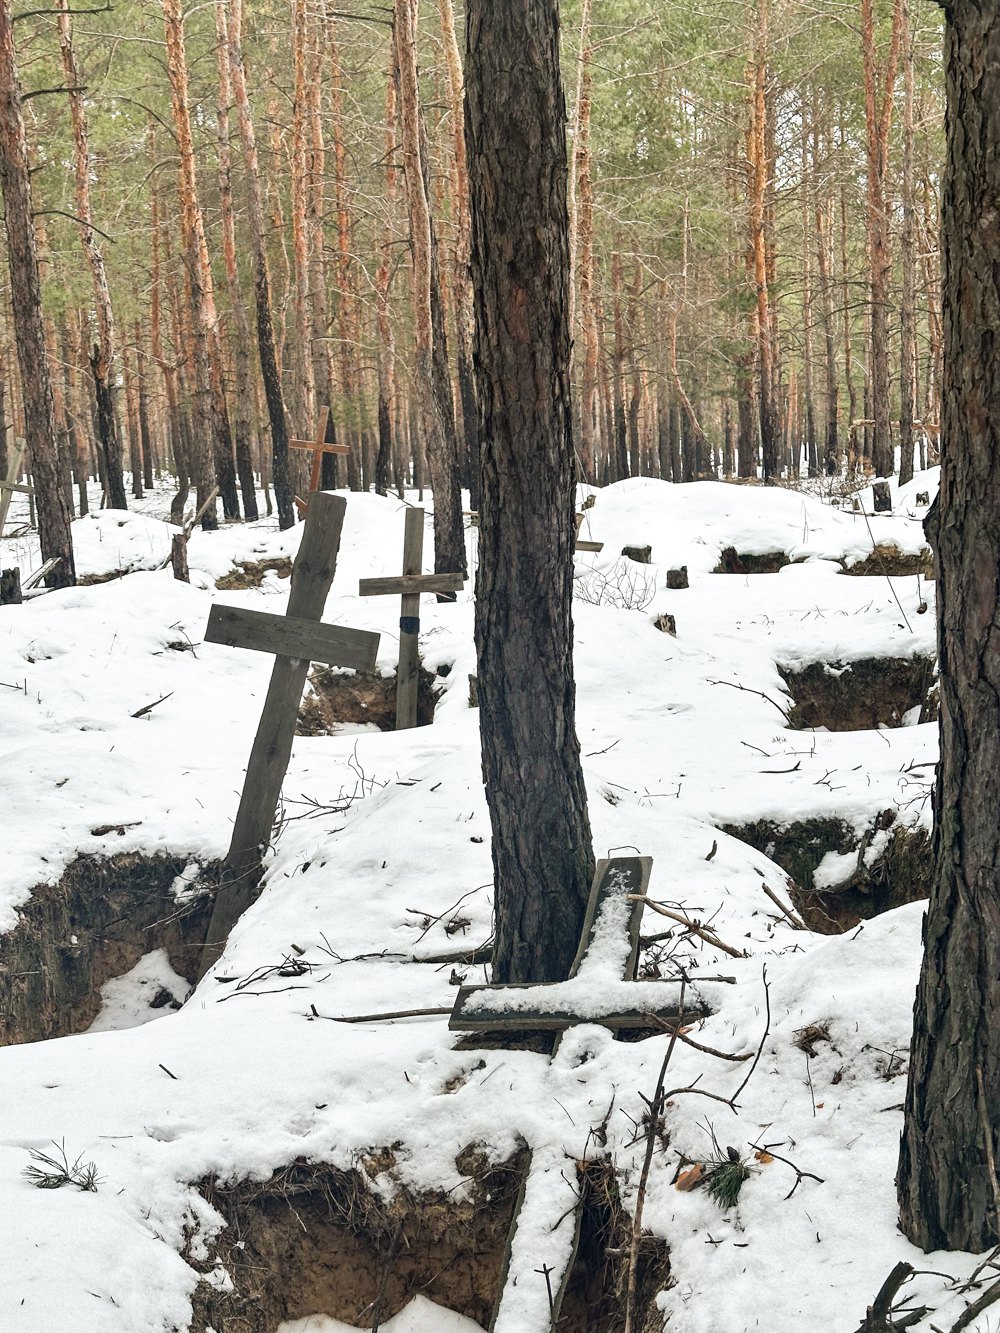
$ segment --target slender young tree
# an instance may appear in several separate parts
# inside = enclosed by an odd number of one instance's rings
[[[935,789],[934,875],[924,929],[924,956],[917,992],[897,1185],[902,1231],[922,1249],[986,1250],[1000,1235],[995,1168],[1000,1132],[1000,984],[1000,697],[996,631],[1000,606],[1000,364],[991,350],[1000,322],[1000,238],[991,219],[1000,188],[1000,10],[977,0],[950,0],[946,7],[947,149],[942,208],[944,349],[941,486],[926,524],[936,552],[938,637],[941,693],[940,758]]]
[[[476,622],[483,765],[492,826],[496,914],[494,976],[497,981],[555,980],[566,977],[576,950],[593,872],[593,853],[575,718],[571,607],[575,526],[569,364],[567,176],[564,102],[559,73],[558,0],[470,0],[467,11],[466,132],[469,155],[477,370],[482,450],[482,496]]]
[[[71,529],[72,512],[62,481],[57,451],[54,403],[42,308],[41,288],[35,240],[28,155],[22,110],[22,101],[13,36],[13,18],[10,0],[0,0],[0,186],[2,190],[11,288],[10,295],[18,362],[20,370],[28,457],[35,493],[42,560],[59,556],[59,562],[46,578],[47,587],[70,587],[76,582]]]

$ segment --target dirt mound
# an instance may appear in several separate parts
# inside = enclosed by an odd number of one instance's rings
[[[852,565],[842,562],[843,573],[853,576],[878,576],[901,577],[918,574],[928,579],[934,579],[933,556],[929,547],[925,547],[918,554],[904,553],[896,546],[889,544],[877,544],[868,556]]]
[[[721,550],[719,562],[712,572],[718,574],[773,574],[793,562],[785,551],[776,551],[761,553],[738,552],[733,546]]]

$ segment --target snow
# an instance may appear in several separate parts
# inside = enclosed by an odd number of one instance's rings
[[[948,1327],[970,1298],[954,1294],[941,1274],[968,1275],[972,1256],[918,1254],[896,1231],[893,1181],[920,935],[921,905],[903,906],[837,938],[791,930],[761,889],[788,899],[785,872],[719,826],[836,817],[863,835],[886,808],[926,827],[937,728],[925,724],[863,733],[790,731],[788,693],[777,666],[935,655],[932,582],[843,575],[840,563],[865,558],[876,540],[915,553],[924,545],[916,493],[937,488],[932,473],[895,492],[894,514],[867,518],[814,493],[705,483],[677,487],[640,479],[597,490],[582,535],[605,543],[601,554],[577,556],[578,589],[592,570],[614,572],[623,544],[653,546],[645,609],[575,603],[578,722],[597,855],[636,850],[654,858],[649,895],[695,917],[749,957],[731,958],[694,939],[671,947],[698,976],[734,978],[698,984],[714,1011],[692,1036],[747,1060],[725,1063],[678,1042],[666,1086],[735,1096],[762,1041],[761,1060],[732,1107],[682,1090],[667,1105],[668,1146],[655,1154],[642,1220],[669,1245],[673,1284],[657,1300],[670,1333],[792,1333],[803,1327],[854,1327],[898,1258],[923,1270],[911,1288],[932,1311],[916,1328]],[[586,1022],[566,1032],[553,1060],[521,1050],[460,1050],[441,1016],[345,1025],[339,1017],[451,1005],[453,967],[414,960],[486,941],[492,925],[491,841],[468,678],[475,669],[471,588],[450,605],[421,601],[423,664],[444,669],[434,725],[399,734],[369,731],[296,739],[262,895],[236,926],[224,955],[179,1010],[148,1005],[149,992],[184,993],[161,951],[104,988],[102,1013],[88,1033],[0,1050],[0,1324],[6,1333],[164,1333],[187,1329],[200,1259],[223,1288],[233,1275],[212,1245],[223,1221],[197,1191],[199,1180],[263,1180],[296,1160],[349,1168],[389,1144],[396,1162],[371,1183],[388,1198],[401,1187],[465,1197],[475,1184],[456,1162],[471,1143],[495,1163],[530,1145],[534,1164],[512,1257],[512,1287],[497,1330],[530,1333],[549,1327],[539,1268],[565,1254],[577,1160],[609,1156],[627,1208],[633,1207],[646,1140],[635,1139],[665,1055],[666,1037],[627,1043]],[[281,612],[289,582],[269,575],[259,588],[221,593],[214,583],[238,562],[294,555],[301,528],[279,534],[273,519],[191,537],[189,587],[158,568],[169,548],[169,492],[160,489],[127,516],[108,511],[75,523],[80,574],[130,573],[0,610],[0,797],[7,812],[0,929],[10,929],[37,886],[56,882],[78,854],[169,853],[190,863],[174,890],[182,897],[201,865],[224,855],[271,662],[267,656],[203,643],[212,601]],[[399,616],[395,598],[359,598],[357,579],[398,573],[404,508],[397,499],[350,495],[338,567],[324,619],[382,633],[378,669],[394,670]],[[679,1156],[706,1157],[712,1131],[752,1166],[737,1208],[723,1214],[705,1191],[673,1188]],[[33,1189],[22,1169],[54,1141],[99,1169],[98,1192]],[[462,1332],[477,1326],[420,1298],[381,1326],[392,1333]],[[747,553],[783,550],[795,562],[774,575],[713,575],[725,546]],[[672,983],[611,981],[613,949],[597,984],[587,971],[571,985],[654,997]],[[31,533],[0,542],[0,563],[39,564]],[[857,853],[823,860],[819,882],[841,883],[857,864]],[[329,1333],[347,1328],[317,1312],[280,1333]],[[812,1024],[827,1031],[808,1058],[795,1034]],[[691,588],[667,591],[665,570],[687,564]],[[489,979],[484,967],[455,967],[468,985]],[[653,626],[662,612],[677,617],[676,639]],[[750,1145],[766,1144],[775,1160],[758,1163]],[[647,912],[644,934],[670,926]]]

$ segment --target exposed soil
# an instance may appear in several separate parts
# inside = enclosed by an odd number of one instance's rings
[[[457,1161],[476,1182],[469,1198],[457,1202],[453,1195],[394,1192],[389,1202],[373,1192],[370,1182],[395,1160],[391,1148],[371,1155],[359,1169],[348,1171],[299,1162],[265,1182],[243,1182],[229,1187],[208,1181],[201,1190],[228,1223],[209,1262],[194,1265],[208,1271],[220,1260],[233,1282],[233,1290],[221,1292],[204,1282],[196,1289],[191,1333],[272,1333],[282,1321],[322,1312],[361,1328],[390,1318],[419,1293],[488,1327],[502,1281],[506,1243],[516,1205],[523,1156],[489,1169],[471,1147]],[[567,1286],[559,1327],[565,1333],[615,1333],[624,1327],[625,1258],[615,1250],[627,1250],[627,1227],[611,1168],[601,1163],[584,1172],[580,1249]],[[655,1308],[655,1294],[670,1281],[665,1245],[646,1237],[639,1255],[636,1333],[651,1333],[663,1323]]]
[[[733,546],[722,550],[719,562],[712,572],[718,574],[773,574],[793,562],[785,551],[776,551],[761,553],[738,552]]]
[[[843,564],[843,573],[854,576],[881,576],[900,577],[919,574],[928,579],[934,579],[933,558],[930,548],[926,547],[916,554],[906,554],[894,545],[881,544],[875,546],[870,555],[852,565]]]
[[[77,586],[95,586],[120,579],[132,571],[127,569],[118,569],[100,574],[91,574],[78,577],[76,581]]]
[[[296,734],[310,736],[334,734],[342,724],[373,724],[383,731],[394,731],[396,726],[396,675],[385,677],[374,671],[341,672],[319,666],[309,675],[310,686],[299,710]],[[417,726],[432,724],[438,693],[435,687],[436,676],[420,667],[418,683]]]
[[[234,570],[216,581],[216,587],[221,590],[241,590],[261,586],[266,573],[273,570],[280,579],[288,578],[292,571],[292,561],[284,557],[276,557],[256,562],[238,561]]]
[[[919,722],[934,721],[937,716],[936,696],[931,693],[935,678],[935,662],[929,658],[870,658],[847,663],[814,663],[800,669],[778,668],[794,701],[787,723],[793,729],[825,728],[831,731],[853,731],[902,726],[905,714],[916,707],[920,708]]]
[[[176,972],[194,982],[212,901],[204,896],[181,908],[169,889],[187,862],[163,856],[149,857],[129,853],[106,859],[80,855],[67,869],[58,884],[39,886],[20,910],[18,925],[0,938],[0,1045],[36,1041],[84,1031],[100,1011],[102,985],[130,971],[145,953],[164,947]]]
[[[923,826],[895,826],[896,811],[884,810],[860,839],[852,827],[838,818],[817,818],[782,826],[766,819],[743,825],[724,825],[722,829],[770,857],[790,875],[788,890],[794,906],[805,924],[817,933],[832,934],[852,929],[861,921],[928,896],[933,866],[931,839]],[[816,889],[814,873],[827,853],[856,854],[857,862],[853,872],[834,888]],[[863,857],[875,836],[892,829],[885,846],[869,867]]]

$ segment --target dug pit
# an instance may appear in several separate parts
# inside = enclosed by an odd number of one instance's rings
[[[208,1261],[192,1265],[209,1273],[221,1261],[233,1286],[202,1283],[196,1288],[191,1333],[274,1333],[281,1323],[321,1312],[355,1327],[369,1328],[391,1318],[418,1293],[487,1327],[504,1278],[506,1242],[516,1207],[523,1157],[489,1168],[472,1148],[461,1154],[456,1165],[475,1182],[465,1200],[439,1192],[419,1195],[395,1188],[386,1199],[372,1188],[372,1182],[394,1159],[388,1148],[364,1160],[361,1169],[347,1171],[299,1161],[266,1181],[225,1185],[212,1181],[202,1184],[202,1193],[227,1222]],[[629,1223],[621,1208],[613,1170],[607,1163],[592,1163],[582,1172],[582,1222],[578,1255],[568,1283],[559,1323],[560,1333],[615,1333],[624,1328]],[[666,1245],[647,1236],[640,1245],[633,1326],[637,1333],[651,1333],[662,1326],[655,1296],[670,1281]]]
[[[721,551],[718,563],[712,572],[718,574],[775,574],[793,561],[785,551],[774,551],[761,553],[739,552],[732,546]]]
[[[788,714],[788,724],[792,729],[808,730],[825,728],[830,731],[861,731],[883,727],[896,728],[915,722],[935,721],[937,716],[936,693],[932,692],[935,678],[935,664],[932,658],[915,657],[911,658],[869,658],[850,662],[813,663],[801,668],[777,667],[794,702]]]
[[[339,671],[329,668],[316,668],[309,676],[310,687],[300,707],[296,729],[296,735],[314,736],[335,734],[346,725],[373,725],[383,732],[396,730],[396,675],[384,676],[374,671]],[[421,667],[418,674],[417,727],[432,724],[439,691],[435,688],[436,676]]]
[[[896,811],[887,808],[860,837],[854,828],[841,819],[826,816],[782,825],[767,819],[740,825],[722,825],[723,830],[761,852],[785,870],[789,877],[788,891],[797,912],[809,929],[824,934],[840,933],[885,912],[928,896],[933,868],[932,842],[926,829],[920,824],[906,826],[896,823]],[[843,873],[832,887],[817,887],[815,874],[829,854],[843,859]]]
[[[897,546],[890,544],[877,544],[869,555],[853,564],[842,563],[842,572],[854,576],[874,576],[905,577],[919,574],[928,579],[934,579],[933,558],[930,548],[926,547],[916,553],[904,553]]]
[[[85,1031],[101,1008],[101,988],[105,983],[130,971],[145,953],[164,948],[175,971],[193,983],[195,979],[210,912],[210,898],[196,898],[181,907],[171,888],[187,863],[174,857],[127,854],[104,859],[84,855],[76,858],[56,884],[38,886],[20,910],[17,926],[0,937],[0,1045],[38,1041]]]

